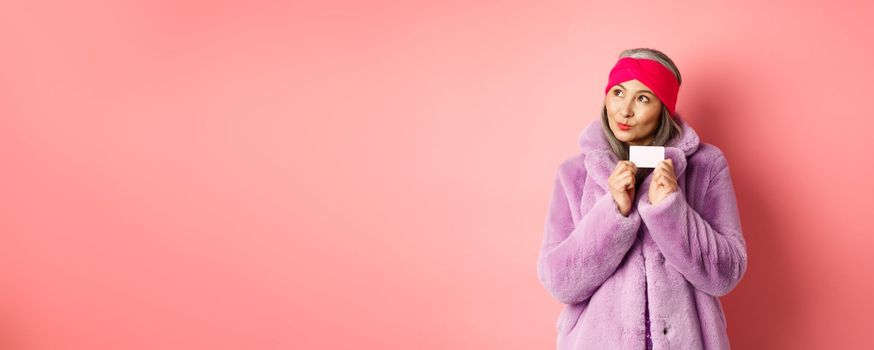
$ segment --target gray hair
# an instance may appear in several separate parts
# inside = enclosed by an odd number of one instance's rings
[[[658,146],[665,146],[678,139],[682,133],[682,129],[675,119],[670,114],[666,107],[662,103],[660,122],[655,132],[655,137],[651,145]],[[622,51],[618,58],[628,57],[653,60],[659,62],[671,71],[676,77],[680,85],[682,82],[681,75],[678,69],[672,60],[665,54],[658,50],[647,48],[636,48]],[[602,111],[602,127],[604,135],[617,159],[622,160],[629,160],[629,145],[617,139],[610,128],[606,106],[604,105]],[[636,182],[640,182],[654,170],[650,168],[638,169],[636,176]]]

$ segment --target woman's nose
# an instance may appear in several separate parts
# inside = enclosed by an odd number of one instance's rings
[[[633,110],[631,106],[631,103],[627,102],[623,102],[623,103],[620,107],[620,112],[622,117],[632,117],[633,115]]]

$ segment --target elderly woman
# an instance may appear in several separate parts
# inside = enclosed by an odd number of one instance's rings
[[[562,162],[558,168],[548,209],[544,236],[537,265],[539,280],[552,296],[565,305],[557,321],[557,349],[729,349],[726,321],[719,298],[734,289],[746,271],[747,253],[727,160],[719,148],[699,141],[698,135],[675,111],[681,76],[673,61],[660,51],[649,49],[625,50],[610,72],[602,116],[584,129],[579,138],[580,153]],[[665,147],[665,159],[654,168],[639,168],[628,160],[629,145]]]

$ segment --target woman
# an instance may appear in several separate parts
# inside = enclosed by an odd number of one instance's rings
[[[558,168],[545,226],[545,232],[538,261],[538,278],[550,294],[565,305],[557,321],[557,347],[561,349],[729,349],[725,317],[719,300],[736,286],[746,271],[747,255],[727,160],[719,148],[699,141],[697,134],[674,110],[682,77],[671,59],[661,52],[650,49],[625,50],[609,75],[602,117],[588,125],[578,138],[581,153],[566,160]],[[628,145],[665,146],[665,159],[654,169],[638,169],[628,158]]]

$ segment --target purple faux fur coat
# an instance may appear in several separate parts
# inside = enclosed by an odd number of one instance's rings
[[[539,280],[552,296],[565,305],[556,323],[558,349],[644,349],[647,329],[645,316],[649,315],[653,349],[729,349],[726,321],[719,298],[732,290],[746,272],[747,253],[738,213],[735,195],[727,161],[720,149],[707,143],[700,143],[697,133],[682,119],[678,120],[684,132],[680,140],[665,148],[665,156],[672,159],[680,190],[670,194],[657,205],[650,205],[647,195],[651,173],[636,190],[636,199],[628,216],[622,216],[607,188],[607,179],[618,162],[602,133],[599,117],[584,129],[579,138],[581,153],[566,160],[558,168],[552,195],[548,207],[544,236],[537,265]]]

